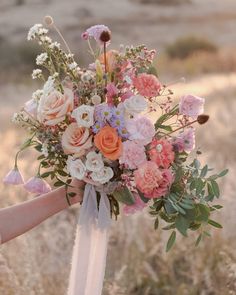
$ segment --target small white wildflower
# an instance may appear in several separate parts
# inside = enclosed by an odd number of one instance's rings
[[[43,90],[39,89],[35,91],[32,95],[32,99],[36,100],[34,101],[39,101],[41,97],[43,94]]]
[[[42,70],[40,69],[34,69],[32,73],[32,79],[35,79],[40,78],[41,74],[42,74]]]
[[[50,37],[46,36],[40,36],[40,41],[43,43],[47,43],[51,44],[52,43],[52,39]]]
[[[59,77],[59,73],[57,72],[55,72],[52,77],[54,78],[52,79],[55,79]]]
[[[66,54],[66,56],[68,59],[72,58],[73,60],[74,54],[70,53],[68,54]]]
[[[39,33],[39,31],[42,27],[43,28],[42,24],[36,24],[32,27],[31,27],[28,33],[27,38],[28,41],[31,40],[35,39],[36,35],[40,34]]]
[[[49,47],[51,49],[60,49],[61,44],[57,42],[54,42],[50,44]]]
[[[78,65],[76,62],[72,62],[74,63],[68,64],[69,69],[72,70],[76,69]]]
[[[42,146],[41,151],[43,155],[47,158],[49,154],[48,150],[48,146],[47,143],[43,143]]]
[[[48,79],[44,85],[43,90],[43,95],[47,96],[48,95],[54,90],[54,86],[55,78],[51,76],[49,76]]]
[[[18,113],[14,113],[11,120],[13,123],[18,123],[19,121],[19,114]]]
[[[39,65],[43,65],[44,63],[48,58],[48,54],[45,52],[43,53],[42,53],[36,57],[36,64]]]
[[[38,31],[38,35],[43,36],[41,35],[46,35],[48,33],[48,29],[44,28],[45,27],[40,27]]]

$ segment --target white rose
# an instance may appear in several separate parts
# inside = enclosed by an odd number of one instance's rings
[[[66,114],[67,114],[73,110],[74,104],[74,95],[73,93],[70,89],[66,88],[64,90],[64,94],[56,90],[52,91],[49,95],[43,95],[40,99],[38,109],[38,120],[46,125],[53,126],[61,122],[65,119]]]
[[[97,172],[104,168],[104,163],[102,159],[102,155],[93,151],[92,151],[88,153],[86,157],[86,162],[85,164],[87,169],[91,171]]]
[[[32,100],[27,101],[24,106],[24,110],[30,114],[34,117],[36,118],[37,116],[37,111],[38,105],[36,100],[34,99],[30,99]]]
[[[123,103],[125,108],[128,113],[134,115],[142,112],[143,111],[147,108],[147,103],[144,97],[140,95],[134,95],[124,101],[124,103]]]
[[[71,176],[77,179],[82,180],[85,176],[86,172],[86,168],[81,159],[74,159],[73,157],[69,157],[67,161],[67,169]]]
[[[94,124],[94,107],[86,105],[81,105],[72,112],[72,117],[76,119],[78,126],[85,127],[89,128],[90,127]]]
[[[96,172],[92,172],[91,175],[92,180],[96,182],[98,182],[102,184],[104,184],[110,180],[114,175],[114,173],[112,169],[113,168],[107,167],[103,167],[103,168]]]

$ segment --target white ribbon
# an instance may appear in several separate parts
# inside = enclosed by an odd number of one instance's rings
[[[72,259],[72,265],[69,283],[68,295],[101,295],[102,293],[103,282],[105,273],[109,228],[111,223],[110,210],[110,204],[107,196],[103,189],[99,191],[101,196],[100,202],[98,211],[96,191],[94,186],[90,184],[86,184],[85,189],[82,206],[80,210]]]

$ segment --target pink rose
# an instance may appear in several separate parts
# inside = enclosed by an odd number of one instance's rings
[[[46,95],[42,96],[39,102],[38,111],[38,118],[40,122],[45,124],[46,125],[53,126],[61,122],[65,119],[66,114],[70,113],[73,109],[74,105],[74,95],[72,91],[68,88],[64,88],[64,94],[56,90],[52,91],[49,95]]]
[[[151,161],[148,161],[141,165],[134,173],[134,178],[137,188],[148,198],[157,198],[166,195],[170,187],[173,180],[173,177],[171,171],[167,169],[163,170],[160,170],[157,165],[157,164]]]
[[[195,147],[195,129],[193,128],[189,128],[184,131],[180,133],[179,133],[177,137],[173,139],[173,143],[176,148],[179,152],[183,152],[184,151],[188,153],[190,153]]]
[[[147,117],[139,116],[141,117],[136,117],[132,119],[128,120],[127,119],[126,126],[127,130],[130,135],[129,138],[130,140],[134,140],[143,145],[146,145],[151,142],[153,137],[155,134],[155,129],[153,124],[150,119],[146,118]]]
[[[134,87],[138,90],[139,94],[140,94],[147,97],[154,97],[158,95],[161,87],[161,84],[156,76],[151,74],[142,73],[142,74],[137,75],[139,76],[133,78],[133,83]]]
[[[127,140],[128,141],[123,142],[123,149],[121,157],[119,159],[120,164],[124,164],[125,166],[126,167],[130,169],[135,169],[144,162],[146,161],[146,157],[145,150],[144,146],[134,142],[135,141],[131,141]]]
[[[136,193],[133,193],[133,195],[135,199],[135,203],[131,205],[124,205],[123,210],[124,214],[128,215],[133,214],[134,214],[139,211],[142,211],[147,205],[147,203],[145,203],[141,200],[140,196]]]
[[[78,127],[77,123],[73,123],[69,125],[65,131],[62,136],[62,145],[63,149],[66,154],[75,154],[78,156],[82,156],[85,152],[85,150],[91,148],[92,146],[92,135],[90,135],[89,129],[84,127]]]
[[[203,98],[191,95],[186,95],[182,97],[181,98],[179,105],[179,110],[180,114],[188,116],[194,119],[196,119],[198,116],[199,115],[203,113],[204,109],[204,107],[205,99]]]
[[[153,139],[152,143],[150,145],[150,149],[148,153],[150,157],[151,160],[157,164],[159,168],[163,168],[167,169],[174,160],[175,155],[174,153],[172,144],[169,141],[165,140],[161,140]]]

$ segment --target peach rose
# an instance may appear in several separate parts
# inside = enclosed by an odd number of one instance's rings
[[[92,135],[90,135],[89,129],[84,127],[78,127],[77,123],[71,123],[67,128],[62,136],[62,145],[63,149],[66,154],[77,154],[75,155],[80,156],[84,155],[86,149],[88,149],[92,147]]]
[[[111,160],[117,160],[120,156],[122,152],[122,143],[121,139],[118,135],[116,130],[113,128],[109,126],[104,126],[95,136],[94,141],[95,145],[105,157]]]
[[[38,120],[46,125],[53,126],[61,122],[65,119],[66,114],[72,111],[74,106],[74,95],[72,91],[68,88],[64,88],[64,94],[63,94],[56,90],[52,91],[49,95],[46,95],[42,96],[39,102],[38,111]]]

